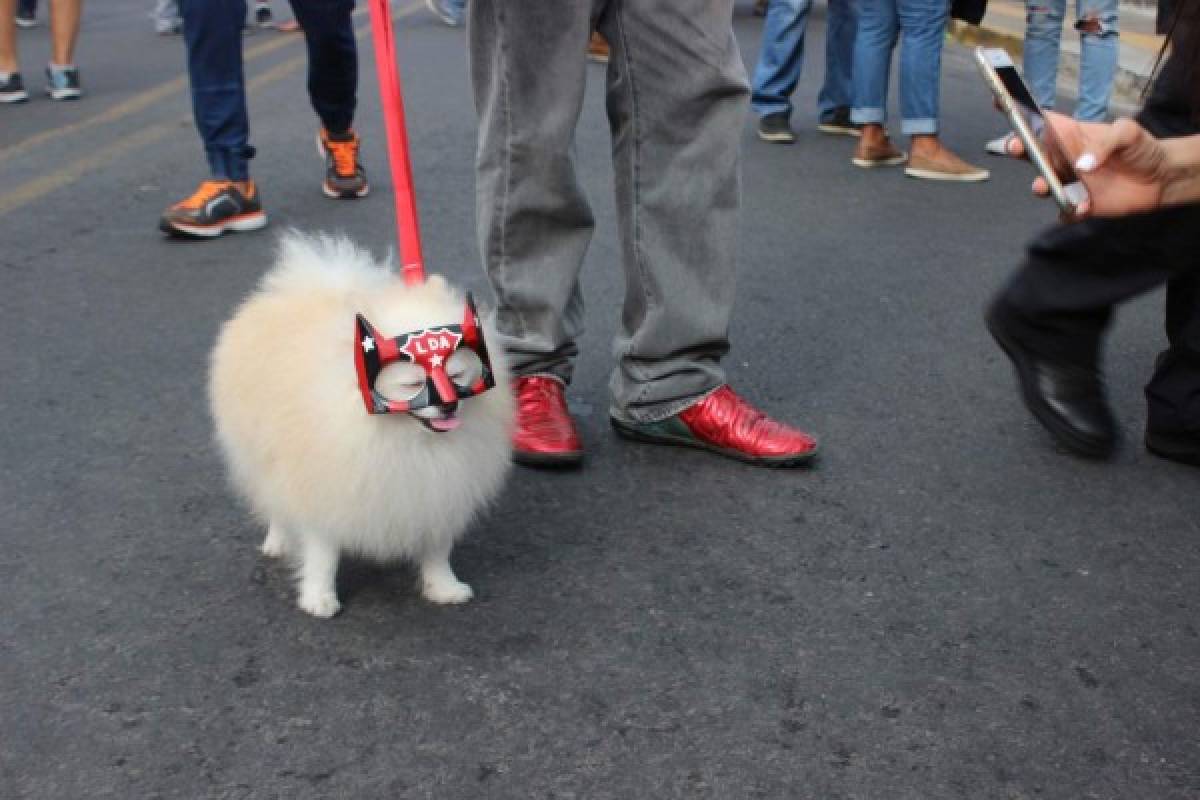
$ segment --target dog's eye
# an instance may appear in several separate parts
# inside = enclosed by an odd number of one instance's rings
[[[405,362],[397,362],[384,367],[376,380],[375,385],[376,390],[388,400],[399,402],[406,402],[411,400],[421,393],[426,385],[426,376],[424,370],[418,365]]]
[[[471,349],[464,347],[455,351],[448,360],[446,370],[449,377],[457,385],[461,387],[470,387],[482,376],[482,364],[478,355]]]

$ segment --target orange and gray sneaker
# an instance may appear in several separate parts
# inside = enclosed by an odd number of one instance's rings
[[[171,235],[204,238],[218,237],[226,231],[251,231],[260,229],[266,226],[268,219],[262,207],[255,181],[236,182],[228,180],[205,180],[190,197],[168,208],[161,217],[159,225],[160,230]]]
[[[325,159],[326,167],[325,176],[322,188],[325,194],[332,198],[358,198],[366,196],[369,191],[369,185],[364,170],[359,161],[360,137],[352,130],[336,134],[322,128],[318,135],[317,143],[319,152]]]

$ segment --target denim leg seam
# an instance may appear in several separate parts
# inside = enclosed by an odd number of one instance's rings
[[[621,50],[625,68],[629,78],[629,84],[631,125],[633,133],[631,146],[633,150],[631,161],[633,174],[631,178],[632,208],[631,215],[632,219],[631,230],[633,252],[638,273],[641,278],[641,287],[647,308],[645,313],[649,313],[652,297],[647,288],[646,272],[641,248],[640,165],[641,148],[640,143],[641,134],[637,82],[634,76],[633,60],[626,31],[622,6],[618,2],[615,6],[614,18],[622,46]],[[643,399],[648,391],[645,375],[627,358],[625,366],[638,379],[640,386],[633,402]]]
[[[501,279],[498,283],[509,286],[509,264],[506,244],[509,224],[507,213],[511,188],[512,166],[512,121],[509,91],[510,83],[507,67],[508,59],[504,53],[507,47],[507,39],[502,19],[501,3],[494,4],[497,42],[497,56],[503,69],[499,70],[499,77],[501,88],[500,99],[504,129],[501,189],[499,200],[499,211],[500,227],[497,244],[498,269]],[[526,332],[524,316],[518,313],[511,315],[517,326],[516,336],[524,336]]]
[[[653,413],[632,415],[620,414],[610,411],[610,416],[630,422],[645,424],[660,422],[675,416],[689,408],[701,402],[728,384],[722,383],[697,395],[684,399],[677,400],[669,404],[658,407]]]

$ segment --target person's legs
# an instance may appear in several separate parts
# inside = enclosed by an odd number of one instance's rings
[[[851,161],[854,165],[865,168],[903,165],[908,155],[896,148],[889,139],[884,125],[887,113],[887,96],[892,55],[898,36],[897,0],[873,0],[859,4],[858,30],[855,38],[853,72],[854,99],[851,114],[851,122],[861,126],[861,137]]]
[[[827,8],[825,75],[822,87],[818,96],[818,119],[827,122],[838,109],[845,109],[853,105],[853,66],[855,42],[858,24],[857,0],[829,0]]]
[[[812,0],[772,0],[768,5],[762,32],[759,58],[753,74],[751,105],[760,117],[780,113],[790,116],[793,108],[790,98],[802,73],[805,32]]]
[[[1081,58],[1079,80],[1079,96],[1074,115],[1076,119],[1087,121],[1105,121],[1119,56],[1118,19],[1118,0],[1076,0],[1081,46]]]
[[[1200,206],[1182,206],[1116,218],[1097,218],[1049,229],[1031,242],[1027,260],[1000,295],[1001,301],[1013,314],[1018,337],[1041,357],[1082,367],[1094,368],[1099,364],[1102,337],[1115,305],[1170,280],[1195,274],[1200,267],[1196,254],[1200,251]],[[1171,329],[1182,335],[1186,304],[1176,307]]]
[[[864,144],[868,139],[883,138],[883,125],[886,119],[888,85],[892,53],[899,31],[896,0],[873,0],[859,4],[858,27],[854,45],[853,76],[852,80],[854,97],[852,115],[853,122],[867,126],[872,130],[864,129]]]
[[[739,140],[748,92],[745,72],[731,26],[731,1],[685,0],[632,0],[608,5],[597,23],[613,49],[608,74],[607,107],[613,139],[617,213],[626,290],[615,350],[618,361],[610,383],[614,418],[647,423],[674,415],[725,382],[719,359],[728,351],[728,329],[734,295],[739,204]]]
[[[902,34],[901,50],[899,62],[900,101],[903,133],[911,136],[937,134],[939,123],[940,67],[949,4],[943,0],[897,0],[897,14]]]
[[[985,180],[990,176],[988,171],[967,163],[944,146],[939,137],[940,65],[949,5],[945,0],[896,0],[903,38],[900,57],[900,104],[902,116],[902,132],[911,136],[911,155],[904,173],[910,177],[939,181],[976,182]]]
[[[241,181],[248,180],[248,161],[254,154],[254,148],[249,145],[249,121],[246,107],[242,61],[242,27],[246,12],[246,0],[181,0],[181,4],[195,123],[203,141],[211,173],[214,178]]]
[[[249,178],[248,162],[255,150],[248,143],[249,131],[242,66],[242,28],[246,11],[246,0],[181,0],[181,5],[195,123],[204,144],[212,179],[204,181],[191,196],[167,209],[160,219],[159,228],[166,234],[208,238],[217,237],[227,231],[252,231],[263,227],[268,223],[256,186]]]
[[[508,2],[504,0],[472,0],[468,5],[471,78],[479,124],[476,159],[478,232],[484,264],[496,297],[495,322],[499,343],[508,354],[512,371],[518,376],[548,374],[569,382],[583,324],[583,301],[577,279],[594,226],[593,215],[576,175],[573,159],[574,131],[583,103],[587,64],[586,49],[592,29],[592,0],[557,0],[551,3]]]
[[[1158,357],[1153,377],[1145,388],[1147,403],[1147,446],[1157,453],[1200,464],[1200,263],[1197,268],[1186,274],[1175,277],[1168,285],[1166,307],[1166,329],[1170,346]]]
[[[70,66],[74,64],[74,52],[78,36],[81,14],[82,0],[50,0],[51,58],[52,64],[60,66]]]
[[[352,127],[355,113],[358,72],[357,48],[352,19],[354,0],[290,0],[294,15],[305,37],[308,55],[308,88],[310,101],[322,124],[318,137],[319,148],[325,159],[325,173],[321,189],[328,197],[353,199],[368,195],[369,185],[359,155],[361,139]]]
[[[749,87],[731,24],[732,0],[674,0],[626,0],[607,4],[596,24],[613,48],[608,70],[607,107],[612,136],[618,222],[626,290],[615,346],[617,361],[611,380],[610,422],[619,435],[635,441],[697,448],[758,465],[797,466],[811,462],[819,449],[814,437],[776,421],[738,396],[726,383],[720,360],[728,350],[728,332],[734,294],[739,191],[739,142]]]
[[[1026,0],[1026,30],[1023,60],[1024,77],[1034,98],[1043,109],[1051,109],[1055,106],[1057,94],[1057,78],[1061,36],[1067,0]]]
[[[1168,430],[1178,424],[1178,413],[1195,414],[1196,374],[1187,357],[1194,309],[1195,295],[1188,297],[1186,278],[1195,278],[1200,267],[1195,255],[1200,249],[1200,208],[1192,205],[1109,219],[1095,219],[1049,229],[1031,244],[1027,261],[992,303],[988,313],[988,326],[1016,365],[1026,402],[1036,417],[1065,446],[1085,456],[1107,456],[1118,438],[1116,424],[1105,400],[1100,365],[1103,336],[1117,304],[1172,280],[1173,301],[1178,304],[1168,324],[1172,337],[1172,350],[1185,357],[1175,363],[1160,362],[1161,372],[1147,389],[1156,422]],[[1183,386],[1172,385],[1177,374],[1183,374]],[[1181,373],[1173,371],[1176,363],[1185,366]]]
[[[355,113],[358,70],[357,48],[351,15],[354,7],[354,0],[290,0],[293,12],[304,33],[308,55],[308,90],[312,105],[323,125],[330,132],[336,134],[346,133],[351,129]]]

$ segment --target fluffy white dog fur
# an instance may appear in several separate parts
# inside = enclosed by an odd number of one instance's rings
[[[498,346],[489,350],[497,386],[458,405],[459,428],[443,433],[432,432],[409,414],[369,415],[358,386],[353,352],[355,313],[362,313],[384,337],[463,320],[464,298],[437,275],[412,288],[345,238],[291,233],[282,240],[277,263],[222,329],[211,358],[210,399],[218,439],[234,485],[268,528],[262,553],[293,558],[298,568],[298,606],[317,617],[330,617],[340,610],[334,582],[340,554],[347,553],[378,560],[411,559],[419,566],[422,596],[435,603],[462,603],[473,597],[471,588],[456,578],[447,559],[453,545],[483,508],[497,496],[510,465],[510,432],[514,411],[508,376]]]

